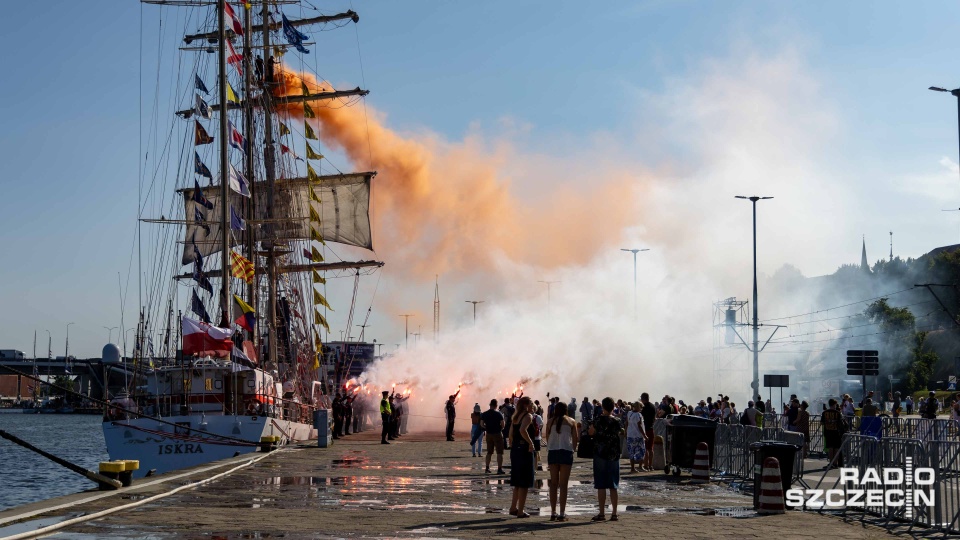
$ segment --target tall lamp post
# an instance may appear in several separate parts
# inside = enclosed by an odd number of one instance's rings
[[[409,327],[408,323],[410,317],[415,316],[412,314],[401,314],[398,316],[405,317],[405,348],[409,349]]]
[[[561,282],[559,281],[550,281],[538,280],[539,283],[541,283],[545,284],[547,288],[548,300],[548,314],[550,310],[551,300],[551,285],[553,284]]]
[[[634,318],[637,319],[637,253],[642,252],[649,251],[649,248],[639,249],[633,249],[621,248],[621,251],[627,252],[631,252],[633,254],[634,272]]]
[[[477,304],[482,303],[484,303],[484,301],[477,301],[467,300],[466,303],[472,303],[473,305],[473,317],[474,327],[476,323],[476,308]]]
[[[753,227],[753,380],[751,384],[752,390],[751,397],[759,396],[759,334],[757,276],[756,207],[757,201],[771,199],[774,197],[760,196],[735,196],[735,198],[752,201]]]
[[[958,108],[958,133],[960,133],[960,88],[949,90],[941,87],[937,87],[931,86],[929,90],[948,93],[952,95],[957,98]]]
[[[66,332],[65,351],[64,362],[65,370],[68,374],[70,372],[69,351],[69,327],[76,322],[71,322],[66,325]]]

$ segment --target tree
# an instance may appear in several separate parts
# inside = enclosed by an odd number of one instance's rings
[[[912,350],[912,358],[910,363],[907,367],[904,379],[907,392],[910,393],[921,390],[926,390],[932,375],[934,366],[939,360],[939,355],[932,351],[925,351],[925,345],[928,332],[916,332],[914,336],[914,347]]]
[[[907,307],[892,307],[885,297],[868,304],[861,317],[867,321],[877,325],[883,346],[881,350],[883,372],[903,380],[908,378],[907,372],[914,371],[914,381],[906,384],[911,388],[913,384],[920,384],[922,390],[930,376],[923,378],[924,364],[916,364],[917,355],[923,353],[926,336],[925,332],[921,337],[916,331],[916,318]],[[932,364],[928,367],[932,370]]]
[[[69,390],[74,390],[74,379],[68,375],[56,375],[51,382],[55,386]],[[55,388],[50,388],[50,394],[60,396],[67,398],[66,392]]]
[[[905,307],[894,307],[890,306],[886,298],[881,298],[868,305],[864,312],[864,314],[869,321],[879,325],[880,331],[891,334],[896,338],[903,338],[905,333],[912,333],[915,328],[916,319],[909,309]]]

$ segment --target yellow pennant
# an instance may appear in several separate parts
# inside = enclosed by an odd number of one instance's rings
[[[313,370],[319,369],[320,365],[319,360],[319,353],[315,353],[314,361],[312,367]]]
[[[313,182],[320,182],[319,176],[308,162],[307,167],[307,173],[308,181]]]
[[[292,133],[289,129],[283,122],[279,122],[279,135],[281,136],[286,135]]]
[[[332,310],[332,309],[327,302],[323,296],[318,292],[314,289],[314,305],[321,305],[328,309]]]
[[[315,309],[314,314],[314,324],[321,326],[329,332],[330,328],[325,318],[320,314],[319,310]]]
[[[318,271],[314,269],[313,272],[313,284],[325,284],[326,282],[325,278],[321,277]]]
[[[322,236],[319,231],[316,230],[311,227],[311,240],[318,242],[324,245],[325,245],[325,242]]]
[[[312,127],[305,120],[304,127],[304,132],[307,139],[319,140]]]
[[[314,246],[311,251],[312,257],[311,255],[312,262],[323,262],[324,260],[323,256],[321,255],[315,246]]]
[[[239,101],[236,94],[229,83],[227,81],[227,101],[233,103],[239,103]]]
[[[304,117],[307,118],[314,118],[316,117],[315,113],[308,103],[304,102],[303,107],[304,105]]]
[[[310,218],[311,222],[320,222],[320,217],[315,209],[314,209],[311,204],[310,209]]]
[[[325,156],[314,151],[309,143],[310,142],[306,142],[306,155],[308,159],[312,159],[317,160],[321,159]]]
[[[309,95],[310,93],[305,82],[303,81],[301,81],[301,87],[303,96],[304,95]]]
[[[314,201],[320,203],[321,201],[315,190],[311,187],[309,190],[310,196],[309,196],[311,201]]]

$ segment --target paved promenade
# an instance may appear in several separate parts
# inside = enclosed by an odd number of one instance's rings
[[[457,434],[458,442],[445,442],[440,434],[407,436],[388,446],[380,444],[376,433],[352,435],[329,449],[307,447],[284,450],[212,483],[60,531],[51,538],[362,538],[488,538],[493,535],[519,535],[547,538],[582,538],[586,535],[614,538],[663,537],[674,539],[703,538],[773,538],[858,539],[888,536],[885,530],[812,513],[790,512],[781,516],[757,516],[750,510],[751,499],[718,485],[698,486],[689,484],[689,476],[669,477],[656,473],[625,475],[620,486],[620,522],[590,522],[597,510],[589,463],[580,459],[575,463],[567,513],[569,522],[550,523],[546,472],[539,474],[538,489],[531,491],[526,510],[534,516],[521,520],[507,514],[511,493],[507,476],[485,475],[481,458],[470,457],[466,434]],[[221,469],[121,493],[50,514],[60,516],[90,513],[139,500],[201,478],[211,477]],[[1,520],[16,512],[0,513]],[[34,507],[53,506],[51,501]]]

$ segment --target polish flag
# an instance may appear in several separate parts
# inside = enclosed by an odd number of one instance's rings
[[[230,339],[233,333],[231,329],[218,327],[187,317],[182,317],[183,355],[219,357],[228,358],[234,346],[234,342]]]

